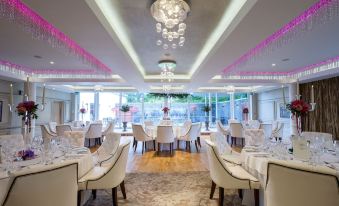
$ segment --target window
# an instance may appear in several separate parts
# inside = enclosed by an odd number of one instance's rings
[[[80,118],[79,119],[83,121],[93,121],[95,120],[95,116],[94,99],[94,93],[92,92],[81,92],[80,95],[80,108],[84,108],[86,109],[86,113],[82,114],[80,114]]]
[[[110,122],[115,119],[119,120],[119,105],[120,93],[100,92],[99,95],[99,119],[103,121],[103,124],[108,124],[106,123]]]
[[[242,121],[244,120],[244,116],[242,112],[245,107],[248,108],[249,108],[248,97],[247,93],[236,93],[234,98],[235,100],[234,106],[235,112],[235,119],[240,120],[238,121]]]

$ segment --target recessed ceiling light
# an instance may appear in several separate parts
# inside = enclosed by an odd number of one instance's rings
[[[52,65],[56,63],[52,61],[50,61],[50,65],[51,63]]]
[[[283,59],[281,60],[285,62],[291,60],[288,58]]]
[[[42,56],[36,55],[33,56],[33,57],[38,59],[42,59]]]
[[[272,66],[275,67],[277,65],[274,63],[272,63]]]

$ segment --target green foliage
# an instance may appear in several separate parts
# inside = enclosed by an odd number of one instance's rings
[[[124,112],[125,113],[130,111],[130,106],[127,104],[125,104],[121,106],[120,111]]]

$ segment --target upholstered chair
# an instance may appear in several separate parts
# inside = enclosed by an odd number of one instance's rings
[[[80,147],[84,147],[85,141],[85,132],[83,131],[65,131],[64,133],[64,137],[65,137],[70,140],[69,141],[72,146]]]
[[[185,120],[183,126],[181,128],[181,133],[179,134],[186,134],[187,132],[190,128],[192,123],[191,120]]]
[[[206,139],[207,147],[207,151],[210,176],[212,180],[212,184],[210,196],[212,200],[216,186],[220,187],[219,188],[219,205],[222,206],[224,197],[224,189],[238,189],[240,198],[242,198],[242,189],[254,189],[255,202],[255,206],[259,206],[259,194],[260,182],[254,177],[245,170],[241,166],[223,161],[219,154],[217,146],[212,142]]]
[[[228,122],[229,126],[231,123],[240,123],[240,121],[235,119],[229,119]]]
[[[337,176],[335,170],[322,166],[315,167],[311,165],[293,162],[279,161],[268,162],[267,180],[265,186],[265,198],[268,206],[302,206],[300,205],[315,206],[325,205],[328,206],[339,206],[339,181]]]
[[[110,122],[107,126],[102,132],[102,138],[103,138],[109,133],[115,132],[114,131],[115,123],[114,122]]]
[[[161,120],[159,125],[162,126],[172,126],[173,124],[172,120]]]
[[[272,135],[272,124],[266,123],[260,123],[259,129],[263,129],[265,134],[265,138],[267,139],[271,137]]]
[[[62,124],[64,125],[57,125],[56,128],[56,132],[58,137],[60,137],[64,136],[64,132],[67,131],[72,131],[72,130],[71,126],[67,124]]]
[[[154,124],[152,120],[145,120],[144,123],[144,127],[146,128],[152,126],[154,126]]]
[[[210,138],[210,139],[215,145],[218,149],[219,154],[223,160],[227,161],[228,162],[240,165],[241,164],[240,157],[240,153],[237,152],[233,150],[226,140],[224,135],[222,133],[218,132],[211,133]]]
[[[24,140],[22,134],[12,134],[10,135],[1,135],[0,138],[0,145],[4,146],[4,145],[8,144],[9,145],[14,145],[14,144],[19,146],[22,147],[24,146]]]
[[[191,148],[190,143],[194,141],[197,152],[199,151],[198,146],[197,138],[200,134],[200,123],[192,123],[189,129],[186,133],[181,136],[177,137],[177,147],[179,150],[180,141],[185,141],[186,143],[186,150],[188,147],[188,149],[191,153]]]
[[[85,134],[85,138],[89,140],[89,148],[91,145],[91,139],[95,139],[95,145],[97,144],[101,144],[102,128],[102,124],[92,123],[89,127],[86,133]]]
[[[280,122],[276,122],[276,127],[275,127],[273,131],[272,129],[272,137],[270,138],[275,138],[275,140],[282,139],[283,137],[284,123]]]
[[[260,125],[260,122],[257,120],[248,120],[247,123],[248,123],[250,128],[253,129],[259,129]]]
[[[217,130],[217,132],[219,132],[223,134],[227,139],[227,143],[229,140],[229,130],[223,126],[223,125],[220,120],[217,120],[216,124]]]
[[[45,165],[33,169],[23,170],[17,172],[11,173],[11,180],[5,197],[0,201],[0,205],[7,206],[18,206],[16,205],[35,206],[39,205],[58,206],[64,205],[71,206],[77,204],[77,193],[78,187],[77,183],[78,179],[78,174],[77,163],[63,163],[61,164]]]
[[[56,129],[57,123],[55,122],[49,122],[48,124],[49,130],[51,133],[56,134]]]
[[[333,141],[333,137],[332,134],[328,133],[314,132],[310,132],[304,131],[306,132],[302,132],[301,136],[308,140],[312,140],[311,141],[317,138],[318,136],[318,138],[322,138],[326,141]]]
[[[155,152],[155,139],[151,136],[147,134],[142,126],[143,125],[137,124],[132,124],[132,128],[134,140],[135,142],[133,146],[134,146],[134,151],[136,151],[138,144],[139,141],[143,142],[142,143],[142,155],[144,152],[144,148],[146,151],[146,146],[147,142],[152,141],[153,143],[153,148]]]
[[[96,199],[96,189],[112,189],[112,193],[113,205],[116,206],[118,205],[117,198],[117,188],[120,184],[124,199],[126,199],[126,194],[125,190],[124,181],[126,173],[126,168],[128,157],[128,153],[130,145],[130,141],[127,141],[119,145],[117,151],[112,157],[105,161],[105,163],[100,166],[96,166],[83,177],[79,180],[78,185],[78,205],[80,205],[81,195],[81,190],[92,190],[93,198]]]
[[[103,162],[104,162],[110,158],[115,155],[119,146],[121,138],[121,134],[119,133],[113,133],[113,132],[107,134],[100,147],[93,153],[92,154],[93,158],[95,159],[98,164],[100,164]]]
[[[231,142],[231,146],[233,146],[233,144],[236,144],[236,139],[238,138],[242,140],[242,147],[244,144],[243,127],[241,123],[230,123],[230,128]]]
[[[173,131],[173,127],[171,126],[158,126],[157,129],[157,136],[156,140],[158,144],[158,151],[161,151],[161,144],[170,144],[170,150],[171,154],[173,153],[174,139],[175,137]]]
[[[252,145],[250,146],[257,145],[262,145],[264,143],[265,139],[265,135],[264,130],[260,129],[245,129],[244,132],[245,145]]]
[[[53,138],[57,137],[57,135],[50,132],[47,127],[46,125],[40,125],[42,138],[45,143],[47,141],[48,142]]]

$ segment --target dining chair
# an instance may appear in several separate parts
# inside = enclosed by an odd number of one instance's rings
[[[228,162],[240,165],[241,163],[240,157],[240,153],[237,152],[233,150],[226,140],[223,134],[219,132],[214,132],[210,134],[210,140],[215,144],[218,149],[219,154],[223,160],[227,161]]]
[[[157,129],[157,135],[156,140],[158,144],[158,152],[162,151],[161,150],[161,144],[170,144],[170,153],[173,154],[174,139],[175,137],[173,131],[173,127],[171,126],[158,126]]]
[[[111,132],[106,135],[100,147],[93,153],[92,154],[93,159],[95,159],[97,163],[101,164],[107,160],[112,156],[114,156],[117,151],[117,149],[119,146],[121,138],[121,134],[119,133],[115,133]]]
[[[181,134],[187,133],[188,129],[189,130],[192,123],[192,121],[190,120],[185,120],[182,127],[181,132]]]
[[[42,138],[45,143],[47,141],[48,142],[53,138],[57,137],[57,135],[50,132],[46,125],[40,125]]]
[[[0,205],[7,206],[15,206],[19,205],[32,206],[43,205],[54,206],[67,205],[69,206],[77,204],[77,193],[78,187],[77,183],[78,179],[78,163],[58,163],[60,164],[45,165],[37,167],[33,169],[25,170],[21,170],[11,173],[10,177],[11,179],[7,192],[4,198],[0,201]]]
[[[56,134],[56,130],[57,122],[49,122],[48,124],[49,130],[51,133]]]
[[[9,135],[0,135],[0,145],[5,146],[6,144],[9,145],[18,145],[19,147],[23,147],[25,143],[24,144],[24,139],[22,134],[11,134]]]
[[[177,137],[177,147],[179,150],[180,142],[181,141],[185,141],[186,143],[186,149],[188,149],[190,153],[191,152],[191,148],[190,143],[194,141],[197,152],[199,152],[197,138],[199,136],[200,132],[200,123],[192,123],[190,127],[186,133],[184,135]]]
[[[272,124],[268,123],[260,123],[259,129],[263,129],[265,134],[265,138],[267,139],[271,137],[272,135]]]
[[[260,122],[257,120],[248,120],[247,122],[249,125],[250,129],[259,129],[260,125]]]
[[[152,120],[145,120],[144,123],[145,128],[150,127],[148,126],[153,126],[154,124]]]
[[[240,123],[240,121],[235,119],[229,119],[228,122],[229,126],[231,123]]]
[[[328,206],[339,206],[339,181],[335,171],[329,168],[320,166],[315,167],[312,165],[290,162],[276,160],[268,163],[267,176],[265,186],[265,195],[267,206],[302,206],[300,205],[315,206],[325,205]]]
[[[102,132],[102,138],[103,138],[108,134],[114,132],[114,128],[115,124],[114,122],[109,122],[107,126]]]
[[[173,124],[172,120],[161,120],[159,125],[162,126],[172,126]]]
[[[203,123],[199,122],[199,133],[197,139],[198,144],[201,149],[201,132],[202,124]]]
[[[239,138],[242,140],[242,146],[244,146],[244,140],[243,131],[243,127],[241,123],[230,123],[230,128],[231,142],[231,146],[236,145],[236,139]]]
[[[91,145],[91,139],[94,139],[95,141],[94,147],[97,144],[101,144],[102,130],[102,124],[93,123],[91,124],[90,124],[88,129],[86,133],[85,134],[85,138],[89,140],[89,148]]]
[[[239,165],[234,164],[223,161],[219,154],[217,146],[209,140],[205,140],[207,145],[207,150],[208,162],[210,174],[211,180],[212,178],[212,183],[210,195],[210,199],[214,198],[213,197],[216,186],[220,187],[219,188],[219,206],[223,206],[224,194],[224,189],[238,189],[239,195],[242,199],[242,189],[253,189],[254,191],[255,202],[255,206],[259,206],[259,194],[260,182],[243,168]]]
[[[276,127],[275,125],[273,130],[272,128],[272,134],[271,138],[275,138],[276,141],[283,138],[284,123],[278,121],[277,123],[276,121]]]
[[[64,133],[64,137],[65,137],[70,140],[69,141],[70,145],[78,147],[84,147],[85,145],[85,132],[83,131],[65,131]]]
[[[307,139],[308,140],[312,140],[318,137],[318,138],[322,138],[326,141],[331,141],[331,142],[333,141],[333,137],[332,134],[328,133],[316,132],[310,132],[306,131],[301,133],[301,136]]]
[[[81,204],[81,191],[86,190],[92,190],[93,199],[96,199],[96,189],[112,189],[112,198],[113,206],[118,206],[117,195],[117,187],[120,185],[123,196],[125,200],[127,198],[125,188],[124,181],[126,173],[126,168],[128,157],[128,153],[130,145],[130,141],[127,141],[121,144],[120,144],[118,148],[116,153],[110,158],[105,162],[107,163],[100,166],[96,166],[83,177],[79,180],[78,185],[78,206]]]
[[[229,133],[228,129],[224,127],[220,120],[217,120],[216,124],[217,128],[217,132],[219,132],[223,134],[227,139],[227,143],[229,140]]]
[[[136,151],[138,144],[139,141],[143,142],[142,143],[142,154],[144,153],[144,149],[146,151],[147,147],[146,149],[147,142],[152,141],[153,143],[153,147],[155,152],[155,139],[151,136],[147,134],[141,124],[132,124],[132,128],[133,136],[135,140],[134,140],[135,142],[133,146],[134,146],[134,152]]]
[[[265,140],[265,134],[263,129],[245,129],[244,132],[245,145],[251,145],[249,146],[258,145],[263,145]]]
[[[57,125],[56,128],[56,133],[58,137],[60,137],[64,136],[64,132],[67,131],[72,131],[72,130],[71,126],[67,124],[62,124],[64,125]]]

